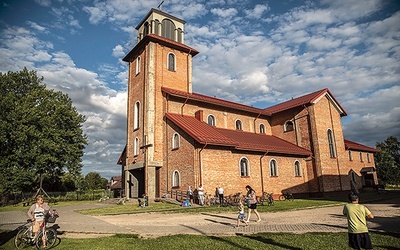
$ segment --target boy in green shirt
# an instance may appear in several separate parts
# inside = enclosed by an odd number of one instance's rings
[[[359,204],[359,199],[357,195],[358,194],[350,193],[349,198],[350,203],[345,205],[343,209],[343,214],[347,216],[348,226],[349,246],[355,249],[362,249],[360,248],[369,249],[373,249],[367,226],[366,221],[366,217],[371,219],[375,216],[363,205]]]

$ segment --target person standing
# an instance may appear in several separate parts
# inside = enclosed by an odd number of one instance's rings
[[[219,199],[220,205],[222,205],[223,207],[224,203],[224,189],[222,187],[218,186],[217,191]]]
[[[204,190],[202,185],[200,184],[197,190],[199,201],[200,205],[203,206],[204,204]]]
[[[348,224],[348,234],[349,246],[355,249],[362,249],[360,248],[369,249],[373,249],[368,229],[366,222],[367,217],[373,220],[374,216],[368,208],[363,205],[359,204],[359,199],[358,195],[354,193],[350,193],[348,197],[350,203],[346,204],[343,209],[343,214],[346,215]]]
[[[187,192],[187,199],[189,200],[190,204],[193,204],[193,192],[191,188],[191,186],[189,186]]]
[[[29,209],[27,213],[29,218],[33,222],[33,227],[32,231],[34,235],[35,234],[37,233],[39,229],[41,224],[44,223],[45,216],[47,212],[51,209],[50,208],[48,204],[44,202],[44,199],[42,195],[38,195],[36,198],[36,203],[32,205]]]
[[[255,189],[254,191],[251,187],[252,186],[247,185],[246,188],[247,192],[246,196],[247,202],[248,211],[247,216],[247,223],[249,222],[251,214],[252,209],[253,210],[257,217],[257,221],[255,222],[260,222],[261,220],[260,216],[257,210],[257,202]]]
[[[237,225],[234,227],[238,228],[240,226],[240,222],[246,223],[244,224],[247,226],[248,226],[248,222],[245,220],[246,216],[244,210],[244,206],[241,198],[238,205],[238,212]]]

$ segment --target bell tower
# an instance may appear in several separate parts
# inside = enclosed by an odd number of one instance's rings
[[[165,87],[187,92],[192,92],[192,57],[199,53],[196,50],[184,44],[184,27],[185,21],[156,9],[152,9],[136,27],[138,31],[137,44],[122,60],[129,63],[128,72],[127,141],[122,163],[123,167],[122,177],[125,188],[125,194],[126,198],[139,197],[146,193],[150,198],[160,197],[160,170],[165,164],[164,160],[168,144],[165,140],[165,99],[160,88]]]

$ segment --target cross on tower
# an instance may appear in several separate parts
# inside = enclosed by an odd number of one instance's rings
[[[161,0],[159,5],[156,7],[161,10],[163,9],[161,7],[164,2],[165,1]]]

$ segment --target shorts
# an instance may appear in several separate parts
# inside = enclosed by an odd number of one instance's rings
[[[240,213],[238,216],[238,220],[244,220],[246,217],[247,216],[243,213],[244,214]]]
[[[257,209],[257,204],[255,203],[253,204],[248,204],[248,208],[251,209]]]
[[[348,233],[349,241],[349,246],[354,249],[362,249],[360,248],[369,249],[373,249],[369,233]]]

